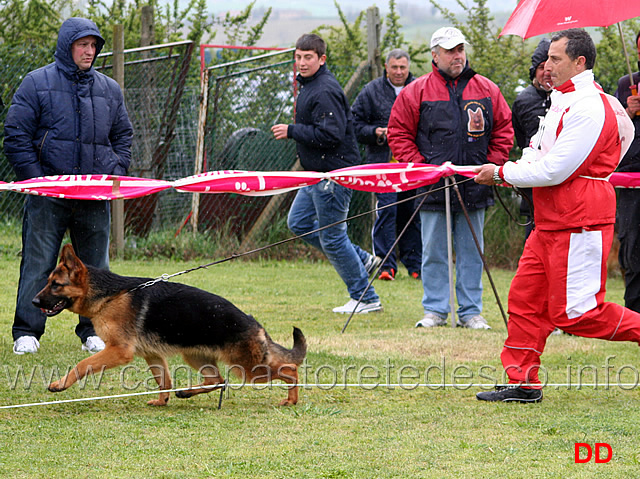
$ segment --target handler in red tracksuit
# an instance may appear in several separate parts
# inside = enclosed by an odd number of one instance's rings
[[[614,303],[604,301],[607,269],[606,262],[614,232],[616,201],[614,189],[607,180],[628,148],[633,137],[634,127],[620,104],[614,97],[605,94],[595,82],[592,71],[596,54],[595,45],[583,29],[571,29],[554,34],[545,67],[550,73],[555,89],[551,96],[552,104],[539,130],[519,161],[508,163],[500,167],[486,166],[477,168],[476,182],[487,185],[504,182],[519,187],[533,187],[535,229],[527,241],[510,289],[508,334],[501,357],[511,386],[476,394],[479,400],[496,401],[537,402],[543,399],[538,371],[547,338],[556,326],[573,335],[616,341],[632,341],[640,343],[640,314]]]

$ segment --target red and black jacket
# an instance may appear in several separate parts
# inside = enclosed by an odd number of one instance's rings
[[[398,161],[440,165],[447,162],[457,165],[480,165],[490,162],[500,165],[506,161],[513,144],[513,131],[510,108],[496,85],[467,66],[457,78],[453,79],[439,70],[434,63],[433,71],[417,79],[402,90],[392,109],[388,129],[388,140],[394,156]],[[468,181],[459,186],[466,207],[471,210],[485,208],[494,204],[491,187]],[[422,209],[435,210],[444,210],[444,191],[429,195]],[[453,211],[461,211],[457,195],[451,195]],[[435,188],[444,184],[443,179]],[[463,177],[457,177],[455,181],[461,181]]]

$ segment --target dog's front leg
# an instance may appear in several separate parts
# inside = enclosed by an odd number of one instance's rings
[[[281,379],[286,383],[291,385],[288,389],[288,397],[280,402],[278,406],[291,406],[297,404],[299,398],[297,385],[299,381],[297,366],[294,364],[281,364],[278,368],[274,375],[273,379]]]
[[[127,348],[119,346],[111,346],[107,344],[105,349],[79,362],[68,374],[58,381],[52,383],[48,386],[48,390],[52,392],[58,392],[67,389],[77,381],[89,374],[129,363],[133,358],[133,352]]]

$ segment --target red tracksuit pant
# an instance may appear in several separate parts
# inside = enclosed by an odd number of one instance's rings
[[[555,231],[534,230],[527,240],[516,274],[511,284],[508,302],[508,335],[500,358],[511,383],[524,383],[539,384],[538,371],[547,338],[556,327],[574,335],[616,341],[633,341],[640,344],[640,314],[614,303],[604,301],[606,284],[606,260],[610,250],[614,232],[613,224],[582,229]]]

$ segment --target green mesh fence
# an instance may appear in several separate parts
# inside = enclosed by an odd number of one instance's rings
[[[257,55],[256,57],[209,67],[209,99],[207,111],[207,127],[205,131],[206,171],[242,169],[240,170],[284,171],[297,168],[295,142],[291,140],[275,140],[270,130],[271,126],[278,123],[293,123],[296,96],[292,49],[281,52]],[[248,197],[240,195],[202,195],[200,201],[199,228],[225,228],[247,246],[256,244],[256,239],[272,224],[282,225],[295,191],[275,197]],[[370,247],[371,217],[353,220],[350,226],[350,234],[353,240],[365,247]],[[353,192],[352,214],[371,209],[371,193]],[[349,78],[355,67],[329,68],[339,76]],[[364,79],[358,90],[365,84]]]
[[[190,72],[193,47],[192,42],[180,42],[136,49],[126,50],[124,56],[125,101],[134,130],[132,149],[132,160],[128,175],[151,178],[173,180],[192,174],[193,154],[195,146],[198,95],[195,88],[187,88],[189,81],[197,85],[197,73]],[[125,233],[129,235],[144,236],[154,228],[162,228],[166,223],[179,224],[180,218],[188,208],[189,199],[174,192],[159,194],[137,199],[125,201]],[[3,122],[13,94],[27,73],[53,61],[53,50],[34,48],[8,48],[0,45],[0,81],[2,96],[5,106],[2,115]],[[11,220],[20,219],[24,195],[13,193],[2,193],[0,197],[0,208],[3,218]],[[94,65],[97,70],[109,76],[113,75],[113,56],[110,51],[99,55]],[[0,181],[15,181],[13,171],[2,150],[0,154]]]
[[[291,170],[296,164],[295,144],[292,140],[276,141],[269,130],[273,124],[293,122],[295,98],[293,55],[289,50],[266,58],[249,58],[239,62],[210,67],[209,97],[205,135],[205,171],[226,170]],[[130,175],[171,181],[194,174],[200,101],[199,70],[194,68],[193,45],[189,42],[170,44],[125,51],[125,101],[134,129],[134,137]],[[295,192],[271,197],[249,197],[231,194],[200,194],[199,229],[220,229],[234,235],[242,242],[251,242],[265,236],[265,231],[277,225],[282,229],[287,211]],[[192,195],[169,190],[157,194],[125,201],[125,236],[144,237],[152,231],[165,230],[179,231],[190,216]],[[0,93],[5,104],[0,116],[3,122],[13,94],[26,74],[53,61],[53,50],[39,48],[10,48],[0,45]],[[24,194],[0,192],[0,213],[4,219],[20,221]],[[348,228],[352,239],[365,247],[370,247],[370,234],[373,215],[353,221]],[[355,214],[372,208],[372,194],[354,191],[351,213]],[[108,76],[113,76],[112,55],[108,52],[100,55],[94,66]],[[16,177],[0,148],[0,181],[13,181]],[[356,66],[328,66],[344,84],[356,70]],[[369,78],[362,78],[356,92],[360,90]]]
[[[192,66],[193,42],[179,42],[135,49],[125,50],[124,87],[125,100],[134,131],[131,165],[129,171],[130,176],[169,180],[175,180],[192,174],[193,153],[195,149],[198,98],[187,87],[188,83],[195,84]],[[125,201],[125,235],[144,237],[152,230],[178,224],[188,208],[189,198],[174,192],[161,193]],[[96,69],[108,75],[113,75],[111,52],[100,55],[95,65]]]
[[[25,76],[30,71],[45,65],[53,61],[53,50],[33,47],[10,47],[0,44],[0,95],[4,104],[4,108],[0,109],[0,119],[3,126],[11,99]],[[7,221],[20,221],[22,216],[22,210],[24,199],[24,194],[9,192],[0,193],[0,219]],[[4,148],[0,148],[0,181],[10,182],[16,179],[14,172],[4,154]],[[0,131],[0,141],[4,141],[3,127]]]

